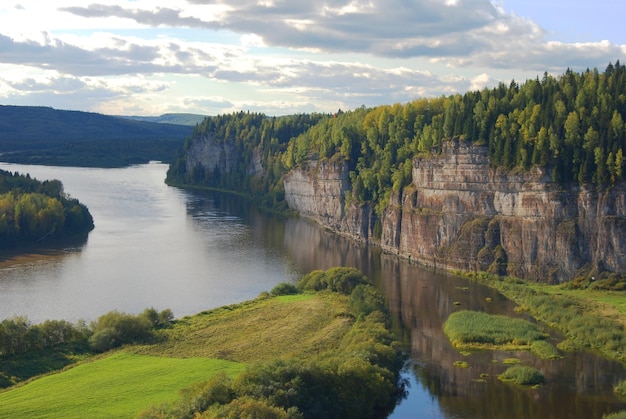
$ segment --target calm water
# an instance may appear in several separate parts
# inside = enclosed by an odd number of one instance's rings
[[[394,411],[394,418],[599,418],[606,413],[626,408],[612,394],[612,386],[626,376],[622,366],[589,354],[575,354],[558,361],[540,361],[526,353],[480,352],[465,358],[451,347],[442,330],[442,324],[451,312],[462,308],[514,315],[512,304],[491,290],[450,275],[438,274],[334,235],[306,221],[294,219],[283,220],[261,215],[244,202],[232,197],[185,191],[167,187],[163,182],[167,167],[159,163],[120,169],[96,169],[0,164],[2,169],[27,173],[39,179],[61,179],[68,193],[88,206],[97,225],[86,242],[69,248],[48,249],[20,256],[0,255],[0,319],[16,315],[25,315],[35,323],[48,319],[91,320],[110,310],[138,313],[147,307],[170,308],[179,317],[222,305],[252,298],[280,282],[295,281],[305,272],[337,266],[355,266],[367,274],[387,296],[394,316],[394,325],[411,352],[412,364],[405,375],[410,382],[409,397]],[[548,382],[539,389],[521,389],[500,383],[495,377],[506,368],[501,360],[515,357],[542,370]],[[462,369],[452,366],[457,359],[469,362],[472,368]],[[478,380],[481,374],[489,374],[485,381]]]

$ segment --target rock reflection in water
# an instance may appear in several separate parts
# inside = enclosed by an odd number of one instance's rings
[[[388,300],[397,331],[404,337],[410,352],[413,365],[412,372],[421,386],[409,390],[409,399],[403,403],[411,404],[414,399],[424,402],[424,396],[410,393],[427,391],[438,403],[439,411],[433,412],[431,417],[468,418],[568,418],[600,418],[605,414],[626,408],[612,393],[613,386],[626,375],[623,366],[591,353],[568,354],[561,360],[541,360],[527,352],[480,351],[464,357],[452,346],[443,332],[443,323],[452,312],[463,309],[484,311],[489,313],[521,316],[513,310],[515,305],[494,290],[453,275],[429,270],[392,255],[384,254],[378,249],[360,245],[331,233],[303,220],[286,220],[285,225],[284,246],[301,272],[338,266],[355,266],[371,278],[383,292]],[[502,362],[508,358],[517,358],[525,365],[529,365],[541,370],[547,382],[537,389],[523,388],[500,382],[496,376],[509,367]],[[455,361],[467,361],[471,367],[466,369],[453,366]],[[555,345],[560,339],[553,330],[551,340]]]

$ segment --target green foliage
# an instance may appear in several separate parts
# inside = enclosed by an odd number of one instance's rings
[[[284,282],[277,285],[270,291],[270,295],[274,296],[287,295],[291,295],[298,294],[300,291],[296,285]]]
[[[508,170],[527,170],[535,166],[545,167],[555,180],[563,184],[592,183],[605,187],[624,179],[624,151],[626,144],[626,67],[618,62],[608,65],[605,71],[587,70],[579,74],[568,69],[560,78],[548,75],[520,84],[513,81],[507,86],[503,82],[495,88],[444,97],[416,100],[409,103],[358,109],[333,115],[298,115],[280,118],[268,118],[259,114],[240,113],[209,118],[197,127],[184,148],[179,160],[171,166],[167,181],[190,184],[203,184],[264,195],[264,204],[271,206],[283,205],[282,175],[310,160],[341,159],[348,165],[351,188],[348,192],[351,202],[362,205],[370,203],[380,218],[388,204],[392,191],[398,191],[410,184],[413,158],[419,154],[440,154],[443,141],[455,138],[487,146],[491,166]],[[216,176],[203,170],[186,173],[184,152],[192,142],[207,135],[236,146],[242,158],[237,168],[227,176]],[[250,176],[247,172],[255,151],[260,152],[265,174]],[[493,272],[501,270],[503,263],[493,263]]]
[[[505,372],[498,376],[500,380],[520,385],[537,385],[543,383],[545,379],[542,373],[538,370],[532,367],[519,365],[517,365],[507,369]]]
[[[301,161],[308,156],[306,144],[296,145],[295,139],[291,144],[291,139],[296,137],[328,116],[320,114],[302,114],[280,117],[268,117],[259,113],[239,112],[233,114],[208,117],[200,124],[196,125],[191,135],[185,142],[178,157],[170,166],[166,181],[170,184],[191,185],[199,185],[228,190],[246,191],[247,195],[257,199],[263,206],[275,208],[285,205],[281,177],[284,171],[294,165],[295,160]],[[208,137],[232,147],[240,158],[233,167],[229,168],[229,172],[223,173],[217,168],[207,169],[200,165],[188,172],[185,161],[185,153],[193,142]],[[259,151],[263,173],[248,173]]]
[[[326,290],[334,292],[338,292],[345,295],[350,295],[357,285],[364,284],[369,284],[369,280],[358,269],[349,267],[335,267],[325,271],[316,270],[311,272],[306,275],[299,281],[298,286],[301,290],[318,291]]]
[[[525,309],[535,318],[542,322],[563,332],[567,337],[568,342],[559,346],[564,350],[577,348],[598,350],[606,356],[612,359],[625,361],[626,335],[622,322],[606,315],[605,308],[597,304],[601,296],[600,291],[590,291],[588,295],[582,296],[575,290],[570,290],[566,287],[559,287],[549,286],[541,287],[535,284],[533,286],[519,279],[492,277],[483,274],[469,275],[498,290]],[[616,299],[620,305],[624,298],[620,296]]]
[[[615,385],[614,389],[614,393],[615,393],[621,397],[626,397],[626,380],[623,380],[619,382],[619,383]]]
[[[93,219],[87,208],[78,201],[67,196],[63,191],[63,186],[60,181],[54,180],[41,182],[31,178],[27,175],[0,170],[0,247],[6,247],[36,243],[45,240],[55,240],[84,235],[94,228]]]
[[[613,413],[610,414],[606,414],[602,416],[602,419],[626,419],[626,411],[622,411]]]
[[[347,299],[344,293],[346,284],[352,284],[353,269],[331,269],[314,273],[313,277],[329,273],[332,277],[345,279],[338,282],[324,280],[326,290],[335,286],[342,292],[320,294],[308,299],[295,299],[284,297],[259,300],[248,309],[246,304],[225,311],[217,310],[206,315],[219,319],[230,332],[238,326],[225,319],[237,319],[238,324],[249,324],[250,320],[244,313],[250,312],[257,316],[261,307],[266,307],[262,314],[269,331],[276,341],[285,345],[285,340],[273,331],[283,331],[285,327],[274,328],[272,316],[276,311],[282,325],[286,316],[279,310],[288,310],[291,334],[297,333],[297,341],[307,340],[316,343],[324,336],[333,335],[333,339],[306,353],[288,353],[274,349],[270,358],[259,357],[271,343],[268,338],[256,340],[258,362],[249,364],[244,371],[232,379],[224,376],[216,376],[206,383],[193,386],[182,393],[180,399],[170,408],[152,408],[141,418],[200,417],[221,417],[231,415],[239,416],[255,411],[251,417],[259,417],[260,412],[264,412],[262,417],[309,418],[364,418],[385,417],[404,392],[399,380],[399,373],[404,361],[397,341],[387,325],[387,318],[379,309],[384,309],[384,301],[376,289],[367,284],[357,284]],[[299,311],[310,318],[321,309],[310,304],[320,302],[331,303],[331,312],[322,312],[326,318],[324,323],[316,325],[321,334],[308,338],[309,327],[300,327]],[[337,313],[344,312],[349,307],[354,311],[354,317],[337,319]],[[339,321],[342,325],[341,334],[334,333],[331,326]],[[231,350],[228,354],[233,358],[239,358],[243,355]],[[219,330],[211,328],[208,332],[211,336],[219,335]],[[234,343],[230,338],[224,348],[232,347]],[[248,331],[240,331],[246,338],[250,339]],[[278,352],[284,356],[275,357]]]
[[[444,331],[453,344],[458,347],[487,345],[502,346],[510,345],[517,346],[530,346],[536,341],[545,339],[546,335],[534,324],[526,320],[499,315],[493,315],[482,312],[462,310],[451,314],[444,324]]]
[[[387,309],[387,305],[383,295],[374,287],[368,284],[359,284],[352,291],[349,298],[349,303],[353,312],[357,313],[365,316],[377,311],[383,313],[385,313]]]
[[[216,376],[208,382],[186,390],[170,412],[163,416],[145,416],[141,417],[177,417],[190,418],[197,413],[202,413],[202,417],[222,417],[213,415],[229,412],[235,406],[249,403],[263,408],[277,417],[373,418],[389,412],[401,390],[397,385],[401,361],[393,345],[395,341],[389,331],[374,316],[357,322],[345,337],[340,348],[327,350],[323,354],[310,358],[275,359],[268,362],[250,365],[232,381],[225,376]]]
[[[90,326],[93,333],[89,338],[89,343],[93,350],[103,352],[122,345],[132,343],[148,343],[154,339],[153,329],[168,326],[173,318],[171,310],[167,309],[158,314],[154,308],[150,308],[138,315],[133,315],[116,311],[112,311],[101,316]]]
[[[563,357],[561,355],[555,346],[548,342],[544,340],[536,340],[531,345],[530,351],[540,358],[545,359],[558,359]]]
[[[26,317],[19,316],[3,320],[0,324],[0,356],[10,356],[31,351],[67,344],[84,342],[87,338],[89,333],[86,327],[81,323],[74,325],[66,321],[48,320],[38,325],[33,325]]]

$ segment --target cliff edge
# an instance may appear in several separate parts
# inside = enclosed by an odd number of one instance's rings
[[[626,269],[626,185],[619,184],[607,189],[584,186],[566,189],[552,182],[545,171],[537,168],[527,173],[509,173],[489,167],[487,147],[458,140],[444,142],[441,154],[417,157],[413,160],[412,183],[392,196],[390,204],[379,221],[371,207],[346,203],[346,192],[351,189],[348,168],[344,160],[312,161],[289,172],[284,178],[285,198],[292,209],[332,230],[356,239],[380,244],[383,249],[429,266],[474,271],[486,271],[553,283],[568,281],[581,271],[623,273]]]

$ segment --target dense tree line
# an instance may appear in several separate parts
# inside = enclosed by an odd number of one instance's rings
[[[10,356],[31,351],[42,350],[60,345],[75,344],[88,344],[91,349],[97,352],[102,352],[128,343],[147,343],[154,339],[156,330],[166,327],[173,321],[173,313],[168,309],[159,312],[152,307],[137,315],[112,311],[101,316],[95,321],[88,325],[84,322],[80,321],[74,324],[64,320],[47,320],[40,324],[32,324],[26,317],[18,316],[3,320],[0,324],[0,356]]]
[[[605,187],[624,179],[624,150],[626,146],[626,67],[617,61],[601,73],[596,69],[578,73],[568,70],[558,78],[547,74],[521,84],[513,81],[508,85],[502,83],[494,88],[443,97],[416,100],[410,103],[359,109],[330,115],[302,115],[273,119],[257,114],[240,113],[207,119],[194,133],[187,145],[200,135],[210,131],[223,141],[234,141],[244,152],[238,179],[220,183],[206,175],[201,179],[185,173],[184,183],[212,183],[232,189],[265,191],[276,202],[281,200],[281,177],[284,172],[315,158],[324,159],[341,158],[348,162],[353,189],[347,198],[361,203],[372,202],[380,215],[387,204],[392,190],[398,190],[410,182],[413,157],[420,154],[437,153],[443,141],[453,138],[487,146],[492,166],[510,170],[526,170],[538,165],[549,170],[554,181],[563,184],[593,184]],[[266,173],[262,179],[246,176],[245,170],[255,146],[263,152],[262,160]],[[184,164],[182,159],[172,169],[171,175],[181,175]]]
[[[94,228],[93,219],[87,208],[77,200],[69,197],[64,193],[62,183],[57,180],[48,180],[41,182],[26,175],[0,170],[0,247],[30,244],[44,240],[51,240],[85,235]]]

